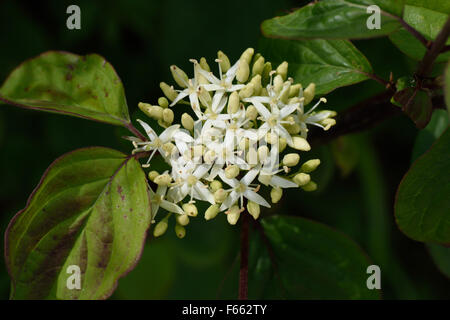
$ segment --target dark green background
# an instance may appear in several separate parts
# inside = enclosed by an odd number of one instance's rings
[[[136,108],[138,101],[155,103],[160,95],[159,81],[172,82],[168,65],[175,64],[191,73],[192,64],[187,59],[205,57],[212,62],[218,50],[223,50],[234,61],[246,47],[257,47],[261,36],[259,26],[262,21],[303,5],[292,1],[206,1],[147,1],[129,0],[107,1],[30,1],[2,0],[0,4],[0,82],[21,62],[48,50],[65,50],[79,54],[98,53],[111,62],[122,79],[133,118],[145,116]],[[424,298],[450,298],[450,282],[435,266],[424,244],[409,240],[394,226],[393,203],[396,188],[410,164],[412,147],[418,132],[409,118],[399,116],[361,134],[352,135],[317,149],[303,159],[321,156],[322,166],[312,177],[321,184],[318,192],[308,193],[288,189],[281,203],[272,207],[277,213],[304,216],[330,225],[347,234],[361,245],[375,264],[381,265],[383,297],[389,299]],[[121,299],[158,299],[236,298],[237,276],[238,228],[229,226],[223,216],[207,223],[200,215],[187,228],[187,238],[178,241],[171,227],[165,236],[159,239],[149,239],[141,261],[135,270],[122,280],[112,298]],[[93,145],[112,147],[130,153],[130,145],[120,137],[127,133],[124,129],[74,118],[25,110],[2,104],[0,112],[0,230],[3,235],[9,220],[24,206],[27,198],[50,163],[58,156],[77,148]],[[386,38],[355,42],[359,49],[368,57],[377,73],[386,79],[391,70],[396,78],[410,73],[416,65],[401,54]],[[337,90],[328,96],[328,107],[340,111],[382,90],[379,84],[372,81]],[[82,30],[66,29],[66,7],[71,4],[80,5],[82,15]],[[0,264],[0,298],[8,299],[9,280],[5,267]],[[337,154],[344,158],[351,172],[343,176],[341,166],[335,164]]]

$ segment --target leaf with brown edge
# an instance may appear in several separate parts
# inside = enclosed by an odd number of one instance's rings
[[[81,56],[66,52],[49,51],[27,61],[18,66],[8,77],[0,89],[0,100],[8,104],[26,108],[74,116],[116,125],[127,126],[130,122],[124,89],[120,80],[112,65],[102,57],[96,54]]]
[[[70,152],[55,160],[47,170],[29,199],[25,208],[18,213],[9,224],[5,237],[5,256],[9,273],[12,280],[11,299],[104,299],[110,296],[117,285],[117,281],[134,267],[139,259],[151,218],[149,199],[145,175],[136,159],[114,150],[100,147],[91,147]],[[68,277],[67,268],[72,265],[78,265],[81,271],[81,289],[68,289],[67,284]]]

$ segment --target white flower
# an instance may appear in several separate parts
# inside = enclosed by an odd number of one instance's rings
[[[176,213],[179,214],[184,214],[184,211],[177,205],[165,199],[166,192],[167,190],[167,186],[158,186],[156,192],[156,193],[149,187],[151,207],[152,221],[153,224],[154,222],[154,218],[155,218],[159,208],[160,207],[170,212]]]
[[[178,202],[184,199],[188,195],[190,195],[190,202],[192,202],[194,198],[200,200],[207,201],[213,204],[215,203],[213,194],[209,190],[207,186],[200,181],[208,172],[211,165],[205,164],[198,165],[193,161],[185,161],[182,157],[177,160],[173,160],[171,163],[172,167],[172,176],[175,182],[170,188],[167,196],[175,202]]]
[[[232,190],[222,204],[219,210],[224,210],[229,208],[233,205],[240,199],[240,205],[242,209],[244,206],[243,197],[258,204],[270,208],[270,204],[261,196],[256,191],[260,188],[256,187],[249,186],[258,174],[258,170],[252,169],[246,173],[246,174],[240,181],[236,179],[230,179],[226,178],[224,172],[220,172],[220,178],[230,186],[232,187]]]
[[[240,60],[238,60],[223,76],[222,72],[219,59],[216,59],[216,62],[218,62],[219,70],[219,78],[215,77],[212,72],[208,72],[202,69],[199,69],[199,73],[205,77],[211,84],[207,84],[201,85],[208,91],[215,91],[221,93],[222,96],[227,92],[231,92],[242,89],[246,86],[242,84],[237,84],[233,85],[232,83],[236,75],[239,66]]]
[[[324,110],[317,112],[313,112],[320,104],[322,102],[326,103],[326,98],[321,98],[308,112],[304,113],[304,108],[303,101],[301,102],[296,114],[294,116],[294,120],[300,127],[300,132],[302,137],[306,138],[308,129],[307,128],[308,124],[320,127],[325,130],[328,130],[331,126],[335,124],[335,122],[332,117],[336,116],[336,111]]]

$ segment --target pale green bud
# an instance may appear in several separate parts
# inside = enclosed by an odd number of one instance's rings
[[[230,165],[225,168],[225,174],[226,178],[231,179],[232,179],[238,176],[240,171],[239,167],[238,166],[233,164],[234,165]]]
[[[291,154],[286,154],[283,158],[282,163],[287,166],[290,167],[296,166],[299,163],[300,157],[297,153],[289,153]]]
[[[256,165],[258,162],[258,154],[255,148],[252,147],[248,149],[246,156],[246,160],[248,164],[252,165]]]
[[[211,105],[212,99],[210,93],[203,87],[199,87],[198,92],[198,96],[201,103],[206,107]]]
[[[301,186],[303,186],[309,183],[311,178],[310,179],[310,175],[305,173],[298,173],[298,174],[294,176],[293,181],[294,182],[298,185]]]
[[[194,121],[192,117],[187,113],[183,113],[182,117],[181,118],[181,123],[184,128],[190,131],[192,131],[194,127]]]
[[[214,196],[215,202],[220,203],[221,203],[225,200],[227,196],[227,192],[224,189],[220,188],[214,192]]]
[[[236,91],[235,91],[231,93],[228,100],[228,105],[227,109],[228,113],[232,114],[236,113],[239,109],[239,101],[240,101],[238,92]]]
[[[157,184],[158,185],[164,186],[168,186],[170,183],[172,179],[170,175],[168,174],[162,174],[154,178],[153,182]]]
[[[209,185],[211,192],[213,192],[213,193],[218,190],[222,188],[222,184],[221,182],[217,180],[212,180],[214,181],[211,181]]]
[[[249,65],[252,59],[254,53],[254,49],[252,48],[247,48],[243,53],[240,58],[241,59],[243,60]]]
[[[249,64],[246,60],[241,59],[236,73],[236,79],[241,83],[243,83],[247,81],[250,73]]]
[[[283,152],[287,145],[287,142],[285,138],[279,138],[279,151],[280,153]]]
[[[264,87],[260,90],[260,96],[269,96],[267,89]]]
[[[317,185],[314,181],[310,181],[310,182],[303,186],[302,187],[303,190],[308,192],[315,191],[317,189]]]
[[[172,124],[172,123],[174,120],[174,113],[171,109],[165,108],[167,109],[163,109],[162,116],[163,121],[168,124]]]
[[[267,186],[270,184],[272,177],[272,175],[261,173],[260,173],[258,177],[258,181],[259,181],[263,184]]]
[[[247,209],[250,214],[256,220],[257,220],[260,214],[260,205],[254,202],[250,201],[247,204]]]
[[[265,86],[269,83],[270,77],[270,73],[272,70],[272,66],[270,62],[266,62],[264,65],[264,67],[262,73],[262,85]]]
[[[253,65],[252,70],[252,76],[259,75],[261,75],[264,69],[265,60],[262,56],[258,58]]]
[[[277,187],[276,188],[272,188],[270,195],[271,195],[271,199],[272,203],[278,203],[282,196],[283,192],[283,190],[281,188]]]
[[[185,88],[189,85],[188,84],[189,79],[186,73],[181,69],[174,65],[173,64],[170,68],[172,75],[175,81],[180,87]]]
[[[163,121],[163,119],[158,119],[158,121],[157,121],[159,125],[160,126],[164,128],[168,128],[169,124],[168,124]]]
[[[288,62],[284,61],[278,66],[276,70],[277,74],[281,76],[283,79],[284,80],[286,79],[288,70]]]
[[[291,83],[288,81],[286,81],[283,85],[279,99],[284,103],[286,104],[287,103],[289,99],[289,95]]]
[[[270,152],[268,147],[265,145],[264,145],[258,148],[258,157],[261,162],[262,162],[267,159],[268,156]]]
[[[201,58],[199,63],[202,69],[208,72],[210,72],[210,68],[205,58],[203,57]]]
[[[273,132],[268,132],[265,136],[265,141],[270,144],[276,144],[278,140],[278,138],[279,138],[277,134]]]
[[[294,148],[301,151],[309,151],[311,148],[309,144],[305,138],[298,136],[294,136],[293,138],[292,136],[293,144],[293,148]]]
[[[218,59],[220,60],[219,64],[220,63],[222,73],[226,73],[230,67],[231,65],[229,59],[222,51],[218,51]]]
[[[285,126],[285,127],[289,134],[293,135],[294,134],[298,134],[301,130],[301,128],[299,124],[295,123],[294,124],[286,125]]]
[[[243,99],[248,98],[252,96],[254,92],[254,87],[253,83],[249,82],[244,88],[240,90],[239,95],[240,98]]]
[[[167,218],[164,218],[164,219],[157,223],[153,231],[153,233],[154,237],[158,237],[164,234],[166,231],[168,227],[168,223]]]
[[[210,220],[216,217],[217,215],[220,211],[219,206],[218,204],[213,204],[215,205],[211,205],[205,212],[205,220]]]
[[[160,97],[158,100],[159,107],[160,105],[163,108],[167,108],[169,105],[169,103],[166,97]]]
[[[297,84],[295,84],[290,87],[289,93],[289,97],[298,97],[299,94],[301,89],[302,89],[302,85],[299,83]]]
[[[159,173],[158,172],[153,170],[152,172],[151,170],[148,174],[148,177],[150,181],[154,181],[154,180],[158,175],[159,177]]]
[[[239,219],[241,210],[240,210],[238,206],[234,205],[227,211],[227,220],[229,224],[234,225],[236,224]]]
[[[141,102],[139,102],[138,105],[139,109],[145,114],[149,117],[152,117],[151,112],[152,106],[149,104]]]
[[[246,150],[249,146],[250,142],[248,138],[243,138],[239,141],[238,148],[241,150]]]
[[[260,92],[262,88],[261,79],[261,75],[256,75],[251,79],[250,83],[252,83],[254,87],[254,91],[253,93],[254,95],[258,95]]]
[[[179,225],[184,226],[188,225],[190,221],[189,216],[186,214],[179,214],[177,215],[176,216],[176,221]]]
[[[257,109],[253,105],[249,105],[246,110],[246,118],[247,118],[253,121],[257,119],[258,113]]]
[[[159,120],[163,120],[164,113],[162,113],[166,110],[167,110],[173,113],[174,112],[170,109],[163,109],[162,107],[158,106],[151,106],[150,110],[149,108],[150,114],[150,116],[155,119]]]
[[[185,237],[186,233],[186,230],[182,225],[176,224],[175,228],[175,232],[177,236],[177,237],[181,239]]]
[[[304,99],[304,104],[307,105],[312,101],[315,95],[315,85],[314,83],[310,83],[304,91],[303,94]]]
[[[189,216],[193,216],[193,217],[197,216],[198,212],[197,207],[192,203],[186,203],[182,205],[182,208],[186,215],[187,214]]]
[[[279,75],[276,75],[274,78],[273,83],[274,91],[278,93],[282,90],[284,82],[283,78]]]
[[[178,93],[174,90],[175,89],[164,82],[161,82],[160,85],[160,87],[166,97],[171,101],[175,100],[178,95]]]
[[[301,167],[301,171],[307,173],[309,173],[313,171],[319,166],[321,162],[320,159],[313,159],[305,162]]]

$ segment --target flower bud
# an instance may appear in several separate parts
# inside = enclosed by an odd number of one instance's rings
[[[293,138],[292,136],[293,142],[293,148],[294,148],[301,151],[309,151],[311,148],[307,140],[299,136],[294,136]]]
[[[252,70],[252,77],[254,77],[256,75],[261,75],[264,69],[265,60],[261,55],[255,62],[253,65]]]
[[[309,173],[315,170],[320,164],[320,159],[314,159],[306,161],[301,167],[301,170],[302,172]]]
[[[306,105],[310,103],[313,99],[315,95],[315,85],[314,83],[310,83],[304,91],[303,93],[303,97],[305,98],[304,104]]]
[[[162,116],[163,121],[168,124],[171,125],[174,119],[174,113],[171,109],[165,108],[167,109],[163,109]]]
[[[279,138],[279,151],[280,153],[283,152],[287,145],[287,142],[285,138]]]
[[[210,93],[203,87],[199,87],[198,92],[198,96],[201,103],[206,107],[211,105],[212,99]]]
[[[256,75],[251,79],[250,83],[252,83],[254,88],[253,95],[259,95],[260,92],[262,88],[261,79],[261,75]]]
[[[221,203],[225,200],[227,196],[227,192],[224,189],[220,188],[214,192],[214,196],[215,202],[220,203]]]
[[[210,72],[210,68],[205,58],[203,57],[201,58],[199,63],[202,69],[208,72]]]
[[[189,85],[188,84],[189,79],[185,72],[181,69],[174,65],[173,64],[170,68],[172,75],[175,81],[180,87],[185,88]]]
[[[262,73],[262,85],[265,86],[269,83],[270,77],[270,73],[272,70],[272,66],[270,62],[266,62],[264,65],[264,67]]]
[[[174,90],[175,89],[164,82],[161,82],[160,85],[160,87],[166,97],[171,101],[175,100],[178,95],[178,93]]]
[[[186,233],[186,231],[184,227],[182,225],[176,224],[175,228],[175,232],[177,236],[177,237],[181,239],[185,237]]]
[[[162,174],[154,178],[153,182],[157,184],[157,185],[164,186],[168,186],[172,179],[170,175],[166,173],[167,174]]]
[[[248,201],[247,205],[247,209],[250,214],[256,220],[257,220],[260,214],[260,205],[252,201]]]
[[[184,128],[190,131],[192,131],[194,127],[194,121],[192,117],[187,113],[183,113],[182,117],[181,118],[181,123]]]
[[[168,227],[168,223],[167,218],[164,218],[164,219],[157,223],[153,231],[153,233],[154,237],[158,237],[164,234],[166,231]]]
[[[231,93],[228,100],[228,106],[227,110],[229,114],[233,114],[237,112],[239,109],[239,95],[237,91],[235,91]]]
[[[258,154],[255,148],[252,147],[248,149],[246,156],[246,160],[249,165],[256,165],[258,162]]]
[[[270,152],[268,147],[265,145],[264,145],[258,148],[258,155],[259,161],[261,161],[262,162],[266,160]]]
[[[159,107],[160,105],[163,108],[167,108],[169,105],[169,103],[166,97],[160,97],[158,100]]]
[[[258,177],[258,181],[259,181],[264,185],[268,186],[270,184],[272,177],[272,175],[268,174],[260,173]]]
[[[180,214],[176,215],[176,221],[178,225],[184,226],[188,225],[190,221],[189,220],[189,216],[186,214]]]
[[[153,170],[154,171],[150,171],[148,174],[148,177],[150,181],[154,181],[154,180],[158,175],[159,177],[159,173],[157,171]]]
[[[281,76],[283,79],[284,80],[286,79],[288,70],[288,62],[284,61],[278,66],[276,70],[277,74]]]
[[[303,186],[302,187],[303,190],[308,192],[315,191],[317,189],[317,185],[314,181],[310,181],[310,182]]]
[[[151,112],[152,107],[151,105],[147,103],[139,102],[138,105],[139,109],[145,114],[149,117],[152,117]]]
[[[226,178],[231,179],[232,179],[238,176],[240,171],[239,167],[238,166],[233,164],[234,165],[230,165],[225,168],[225,174]]]
[[[218,51],[218,58],[220,61],[220,65],[222,73],[226,73],[229,69],[231,65],[230,64],[229,58],[221,51]]]
[[[303,186],[309,183],[310,181],[310,175],[305,173],[298,173],[298,174],[294,176],[293,181],[294,182],[298,185],[301,186]]]
[[[283,190],[281,188],[277,187],[276,188],[272,188],[270,195],[271,195],[271,199],[272,203],[277,203],[281,199],[283,192]]]
[[[222,184],[221,182],[217,180],[212,180],[214,181],[211,181],[209,185],[211,192],[213,192],[213,193],[218,190],[222,188]]]
[[[287,166],[290,167],[296,166],[299,162],[300,158],[299,154],[295,153],[289,153],[291,154],[286,154],[283,158],[282,163]]]
[[[276,93],[280,93],[282,88],[283,88],[284,81],[283,79],[280,75],[276,75],[274,78],[273,84],[273,88]]]
[[[237,205],[233,205],[227,212],[227,220],[229,224],[234,225],[236,224],[239,219],[241,210],[239,208]]]
[[[193,217],[197,216],[198,212],[197,207],[192,203],[186,203],[182,205],[182,206],[183,211],[189,216],[193,216]]]
[[[252,96],[254,92],[254,84],[250,82],[244,88],[240,90],[239,95],[240,98],[243,99],[248,98]]]
[[[241,58],[236,74],[236,79],[241,83],[243,83],[247,81],[250,73],[249,64],[247,61]]]
[[[257,109],[253,105],[249,105],[246,110],[246,118],[247,118],[253,121],[257,119],[258,113]]]
[[[241,56],[240,59],[244,60],[247,64],[250,64],[251,61],[254,53],[254,49],[253,48],[249,48],[245,50]]]
[[[215,205],[211,205],[205,212],[205,220],[210,220],[216,217],[217,215],[220,211],[219,206],[218,204],[213,204]]]
[[[158,119],[158,121],[157,121],[159,126],[161,126],[163,128],[168,128],[169,124],[166,123],[162,120],[164,119]]]
[[[250,142],[248,138],[243,138],[239,141],[238,148],[240,150],[246,150],[249,146]]]
[[[293,135],[294,134],[298,134],[301,130],[301,128],[299,124],[295,123],[292,124],[288,125],[285,126],[285,127],[289,134]]]
[[[302,89],[302,85],[299,83],[291,86],[289,92],[289,96],[290,98],[294,97],[298,97],[299,94],[301,89]]]

